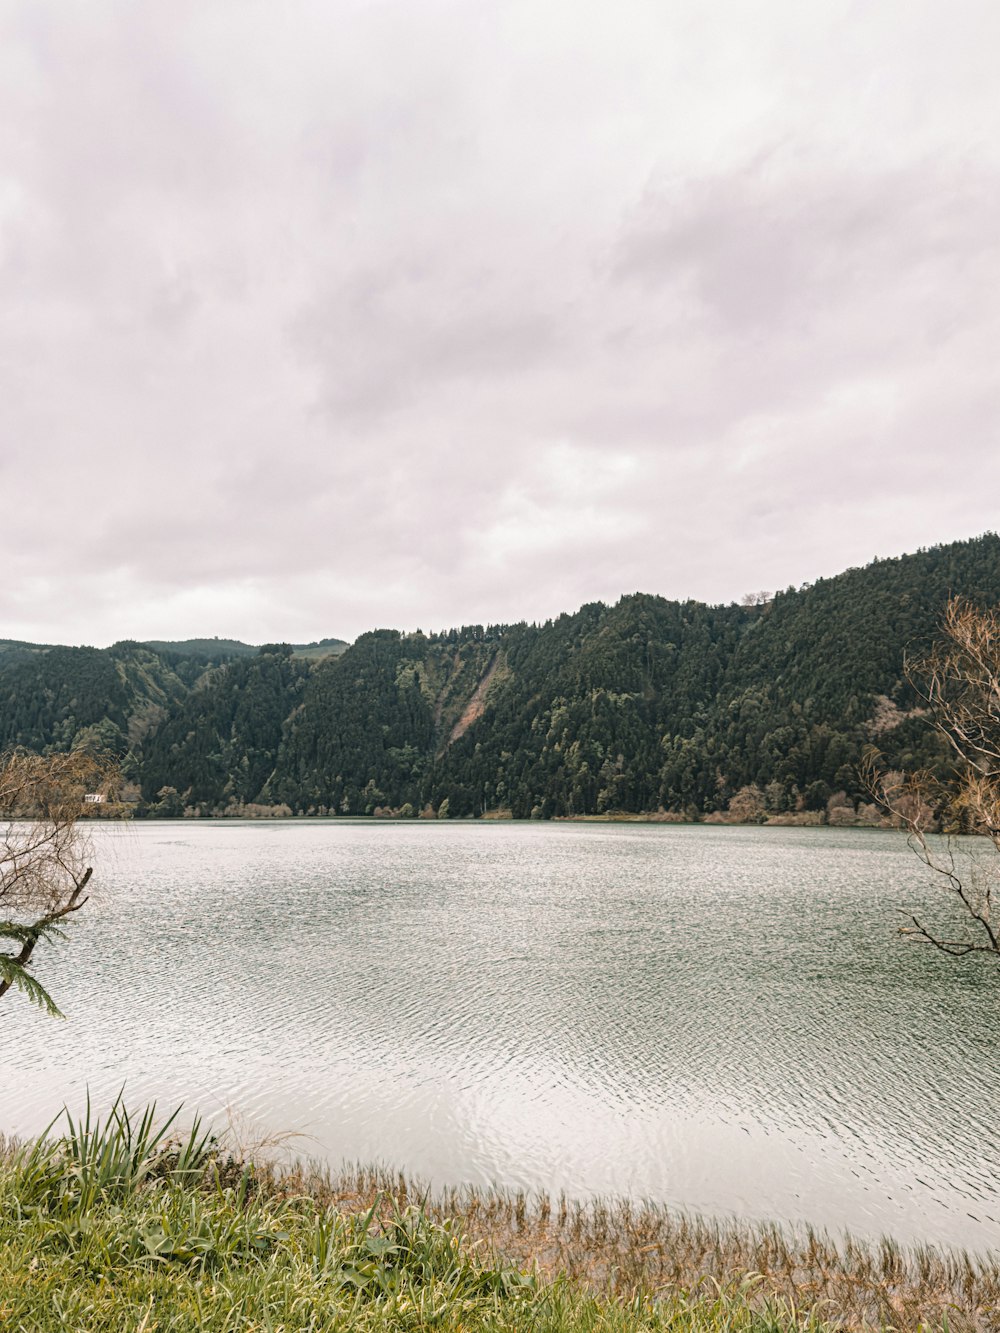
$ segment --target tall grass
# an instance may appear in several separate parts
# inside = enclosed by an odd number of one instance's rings
[[[156,1119],[156,1103],[150,1104],[136,1117],[129,1113],[120,1092],[103,1121],[94,1114],[88,1093],[84,1114],[77,1120],[67,1109],[30,1148],[13,1154],[13,1161],[19,1172],[24,1205],[61,1213],[86,1214],[99,1202],[117,1201],[132,1196],[150,1179],[160,1177],[179,1185],[199,1182],[214,1154],[214,1140],[197,1116],[185,1136],[171,1133],[180,1114],[180,1107],[159,1124]],[[65,1132],[53,1138],[50,1130],[65,1119]]]

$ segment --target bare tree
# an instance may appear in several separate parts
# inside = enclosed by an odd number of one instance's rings
[[[894,772],[879,772],[878,751],[870,751],[865,761],[866,784],[896,824],[908,831],[910,844],[922,862],[935,872],[959,909],[963,927],[956,933],[942,934],[911,913],[901,933],[914,941],[929,944],[955,957],[979,952],[1000,955],[1000,926],[993,921],[994,900],[1000,893],[1000,608],[983,610],[964,598],[952,598],[946,609],[940,639],[926,655],[906,661],[906,676],[927,707],[935,727],[948,746],[954,762],[952,781],[944,782],[925,772],[906,777]],[[978,847],[959,849],[953,835],[956,831],[982,836],[986,841]],[[939,839],[930,834],[938,815],[944,820],[945,834]]]
[[[118,772],[115,763],[84,752],[40,756],[17,750],[0,758],[0,919],[0,942],[14,946],[13,953],[0,949],[0,997],[15,988],[48,1012],[59,1015],[55,1002],[31,971],[37,945],[62,938],[65,924],[88,900],[86,891],[91,879],[90,842],[85,814],[91,804],[98,809],[117,794]]]

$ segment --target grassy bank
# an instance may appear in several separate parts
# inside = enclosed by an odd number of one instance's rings
[[[407,1181],[368,1170],[342,1175],[257,1169],[227,1155],[197,1128],[180,1140],[145,1116],[130,1120],[120,1108],[107,1124],[67,1122],[60,1136],[0,1153],[0,1328],[35,1333],[192,1330],[245,1331],[343,1330],[347,1333],[414,1329],[630,1333],[641,1330],[753,1333],[840,1326],[938,1327],[996,1329],[997,1269],[884,1247],[878,1254],[809,1237],[796,1244],[776,1230],[727,1228],[626,1205],[587,1208],[517,1195],[463,1191],[416,1199]]]

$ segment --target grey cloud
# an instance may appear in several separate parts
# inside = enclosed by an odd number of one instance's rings
[[[519,301],[507,293],[496,294],[496,279],[481,273],[454,273],[446,257],[427,264],[411,263],[396,271],[363,273],[349,279],[340,289],[299,315],[289,333],[294,347],[323,373],[325,403],[335,416],[354,420],[379,417],[422,395],[433,394],[442,379],[509,377],[552,353],[555,336],[554,322],[544,310],[533,310],[530,292]]]
[[[693,281],[704,312],[728,333],[750,336],[779,333],[788,327],[807,337],[838,307],[852,303],[867,324],[881,323],[898,335],[899,315],[910,315],[903,288],[912,280],[925,282],[924,303],[930,337],[960,301],[982,302],[989,294],[976,288],[975,268],[985,262],[994,266],[1000,249],[1000,235],[992,222],[1000,210],[1000,173],[971,169],[963,162],[917,163],[889,173],[872,172],[859,162],[852,174],[819,171],[814,165],[767,154],[740,170],[650,192],[618,247],[613,271],[618,278],[652,284]]]
[[[634,588],[717,599],[815,576],[895,550],[971,534],[993,524],[999,472],[996,378],[1000,148],[988,133],[1000,100],[985,49],[998,21],[992,5],[970,0],[951,16],[946,35],[929,0],[867,13],[834,2],[664,6],[633,0],[613,8],[568,0],[476,6],[425,0],[334,7],[317,0],[65,5],[0,3],[0,478],[6,491],[0,635],[93,641],[207,632],[263,639],[357,633],[375,623],[409,626],[541,616]]]

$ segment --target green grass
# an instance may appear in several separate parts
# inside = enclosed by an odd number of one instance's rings
[[[315,1191],[293,1189],[294,1177],[275,1178],[227,1157],[197,1123],[185,1136],[172,1135],[174,1121],[157,1127],[153,1108],[131,1117],[120,1101],[102,1122],[87,1112],[80,1120],[66,1119],[64,1132],[0,1154],[0,1328],[6,1333],[82,1333],[216,1330],[220,1333],[288,1333],[292,1330],[340,1330],[351,1333],[430,1329],[468,1333],[537,1330],[541,1333],[632,1333],[669,1329],[681,1333],[765,1333],[821,1327],[819,1321],[762,1292],[758,1280],[747,1278],[723,1286],[709,1282],[688,1293],[676,1284],[662,1290],[599,1291],[565,1277],[547,1277],[499,1258],[485,1244],[471,1245],[458,1221],[433,1217],[427,1209],[378,1192],[365,1209],[332,1203]]]

